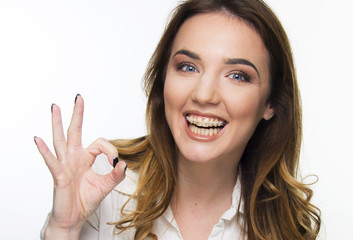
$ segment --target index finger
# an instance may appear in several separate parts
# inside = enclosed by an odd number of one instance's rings
[[[106,155],[108,158],[108,160],[113,167],[114,165],[114,161],[118,161],[118,152],[117,148],[113,146],[110,142],[103,138],[100,138],[95,141],[86,149],[92,156],[96,157],[102,153]]]

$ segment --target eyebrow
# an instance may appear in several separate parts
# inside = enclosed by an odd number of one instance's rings
[[[225,64],[230,65],[237,65],[235,64],[246,65],[252,67],[256,72],[259,77],[260,77],[259,71],[258,70],[254,64],[247,60],[245,59],[233,58],[231,59],[227,59],[225,60]],[[185,55],[193,59],[197,60],[201,60],[200,56],[188,50],[182,49],[178,51],[173,55],[173,59],[176,55],[180,54]]]
[[[185,55],[193,59],[197,60],[201,60],[201,59],[197,54],[187,50],[183,49],[178,51],[173,55],[173,59],[176,55],[180,54]]]
[[[251,67],[255,70],[259,77],[260,77],[259,71],[258,70],[254,64],[249,61],[245,59],[240,59],[236,58],[234,59],[227,59],[225,62],[225,64],[234,65],[236,64],[247,65]]]

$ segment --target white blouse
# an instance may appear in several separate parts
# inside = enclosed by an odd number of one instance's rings
[[[98,208],[87,220],[84,224],[80,236],[79,240],[132,240],[134,236],[135,230],[131,229],[125,231],[119,234],[113,234],[115,226],[107,223],[116,222],[122,219],[120,211],[123,205],[136,190],[139,175],[135,172],[127,169],[126,173],[126,177],[102,202]],[[242,235],[243,217],[243,203],[240,199],[241,192],[240,177],[239,173],[235,186],[233,190],[231,207],[222,215],[218,223],[214,226],[208,240],[247,239]],[[156,219],[153,225],[153,232],[157,235],[159,240],[183,240],[176,222],[173,215],[170,205],[165,212],[160,217]],[[107,174],[112,168],[108,161],[99,157],[93,167],[98,174]],[[130,210],[135,209],[136,203],[136,199],[131,199],[126,206],[124,210]],[[41,239],[44,239],[43,234],[48,222],[50,215],[49,214],[41,232]],[[115,229],[115,233],[120,232]],[[239,203],[240,206],[238,211]]]

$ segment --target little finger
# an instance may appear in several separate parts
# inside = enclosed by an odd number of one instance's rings
[[[38,137],[34,137],[34,140],[40,153],[53,176],[53,177],[58,176],[61,170],[61,166],[60,163],[51,152],[45,143],[42,139]]]

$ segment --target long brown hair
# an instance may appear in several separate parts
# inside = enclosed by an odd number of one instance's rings
[[[279,20],[267,5],[262,0],[190,0],[182,3],[177,7],[150,61],[144,77],[145,90],[148,98],[146,117],[148,132],[147,136],[132,140],[116,140],[111,142],[118,148],[120,157],[128,161],[128,167],[139,172],[139,181],[136,193],[130,198],[136,198],[137,202],[136,210],[130,213],[124,213],[125,218],[115,224],[117,229],[124,230],[131,227],[136,228],[135,239],[141,240],[148,236],[156,239],[155,235],[151,232],[154,220],[163,214],[170,203],[174,190],[176,179],[176,160],[175,143],[165,117],[163,91],[167,65],[170,57],[173,41],[181,25],[189,18],[198,14],[214,12],[222,12],[239,17],[244,20],[259,33],[270,55],[270,81],[271,87],[268,101],[276,113],[269,121],[262,120],[258,125],[244,152],[240,161],[242,193],[245,209],[245,235],[250,239],[315,239],[318,234],[321,222],[319,209],[311,204],[312,191],[304,184],[297,180],[299,157],[302,134],[301,104],[291,49],[287,36]]]

